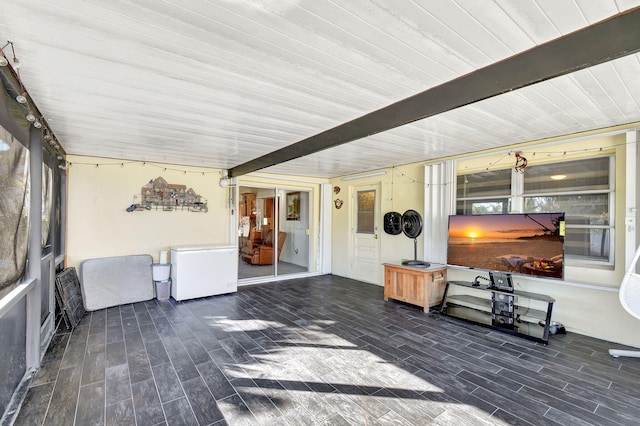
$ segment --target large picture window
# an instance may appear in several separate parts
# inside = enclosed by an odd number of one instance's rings
[[[614,165],[613,157],[593,158],[527,167],[524,177],[524,212],[564,212],[567,225],[565,241],[565,251],[568,257],[600,262],[612,263],[613,227],[611,209],[614,204],[614,193],[611,176]]]
[[[541,213],[564,212],[566,221],[565,254],[568,263],[586,262],[596,264],[613,264],[613,242],[614,234],[613,211],[615,190],[613,182],[614,156],[592,158],[528,166],[524,174],[514,179],[513,168],[457,175],[457,188],[456,213],[460,215],[509,213],[516,210],[526,213]]]

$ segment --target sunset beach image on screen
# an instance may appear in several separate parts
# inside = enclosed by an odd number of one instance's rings
[[[531,214],[485,215],[451,215],[449,219],[447,264],[478,269],[503,271],[512,273],[562,279],[564,271],[564,213],[529,213]]]

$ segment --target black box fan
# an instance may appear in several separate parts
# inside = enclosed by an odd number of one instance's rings
[[[389,212],[384,215],[383,222],[384,220],[383,228],[386,233],[392,235],[399,235],[402,231],[401,224],[401,220],[402,216],[399,212]]]
[[[405,211],[401,218],[401,225],[403,233],[408,237],[414,239],[414,260],[407,260],[402,262],[402,265],[425,267],[429,267],[430,263],[423,261],[417,259],[417,237],[421,234],[423,226],[423,221],[421,216],[416,210],[409,210]]]

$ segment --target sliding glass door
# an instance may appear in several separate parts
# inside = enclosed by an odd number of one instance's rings
[[[239,280],[249,280],[291,274],[309,272],[309,234],[310,201],[309,192],[270,187],[239,186],[238,213]]]
[[[279,233],[284,242],[279,264],[278,275],[282,275],[300,273],[309,271],[310,258],[309,228],[310,230],[310,193],[307,191],[303,191],[280,189],[279,194],[280,210],[281,214],[280,229]]]

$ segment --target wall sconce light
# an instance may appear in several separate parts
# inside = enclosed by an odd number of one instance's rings
[[[230,183],[227,170],[223,170],[221,173],[222,175],[221,179],[219,181],[219,185],[224,188],[229,186]]]

